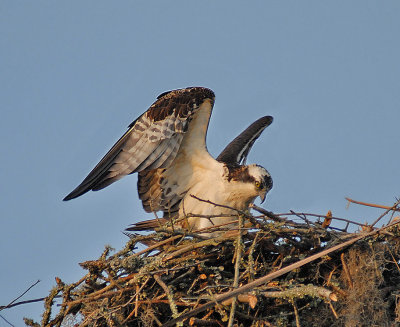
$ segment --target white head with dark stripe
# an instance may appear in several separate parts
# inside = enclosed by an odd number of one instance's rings
[[[272,189],[273,183],[271,176],[267,170],[263,167],[255,164],[243,166],[227,166],[228,170],[228,174],[227,176],[228,182],[230,182],[235,190],[233,192],[237,197],[241,197],[244,201],[246,205],[253,202],[256,197],[260,197],[261,203],[264,202],[267,193]]]
[[[252,165],[246,166],[248,170],[249,175],[254,178],[253,179],[253,183],[260,197],[262,204],[264,201],[267,193],[272,189],[273,183],[272,178],[269,172],[263,167],[259,165],[253,164]]]

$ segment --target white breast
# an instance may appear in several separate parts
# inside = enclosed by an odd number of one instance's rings
[[[190,217],[187,221],[191,229],[195,230],[231,222],[237,220],[237,211],[231,209],[218,206],[199,200],[199,199],[241,210],[246,210],[251,202],[255,200],[256,194],[253,186],[233,181],[228,181],[226,177],[227,171],[224,164],[217,161],[211,157],[212,160],[207,160],[207,165],[203,160],[200,165],[196,166],[190,182],[190,188],[182,200],[180,207],[179,216],[182,217],[189,214],[194,215],[220,215],[221,217],[210,218]]]

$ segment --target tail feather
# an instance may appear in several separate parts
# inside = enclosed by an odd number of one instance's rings
[[[168,222],[168,220],[164,218],[156,218],[158,219],[153,219],[139,222],[131,225],[127,228],[126,227],[126,231],[144,231],[153,230],[158,228],[162,228],[166,226]]]

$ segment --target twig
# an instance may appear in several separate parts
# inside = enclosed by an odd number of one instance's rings
[[[0,306],[0,311],[1,311],[5,309],[10,308],[18,304],[13,305],[16,301],[25,295],[26,293],[40,282],[40,280],[37,280],[37,281],[27,288],[23,293],[13,300],[7,305],[3,306]],[[35,302],[37,302],[36,300]]]
[[[99,293],[101,294],[97,294],[94,296],[92,295],[93,293],[89,296],[85,297],[75,300],[62,303],[61,306],[67,306],[71,307],[81,303],[91,302],[102,298],[106,298],[118,295],[122,295],[122,294],[136,289],[136,287],[126,287],[117,291],[101,292]]]
[[[290,301],[293,307],[294,311],[295,318],[296,322],[296,327],[301,327],[300,322],[300,320],[298,310],[296,303],[294,299],[291,299]]]
[[[381,205],[369,203],[358,201],[352,199],[347,197],[345,197],[346,200],[352,203],[353,203],[366,206],[378,208],[384,209],[388,209],[394,211],[400,211],[400,209],[399,208],[395,208],[388,206]]]
[[[238,287],[239,283],[240,267],[242,248],[242,230],[243,218],[240,214],[239,219],[239,231],[236,243],[236,253],[235,258],[236,256],[235,269],[233,287],[235,289]],[[230,314],[228,323],[228,327],[232,327],[234,319],[236,306],[236,298],[233,298],[233,300],[231,306]]]
[[[197,326],[201,327],[206,326],[214,327],[212,326],[221,327],[223,326],[217,321],[215,320],[207,320],[199,319],[192,317],[189,322],[189,326]]]
[[[148,252],[161,246],[169,243],[177,239],[182,237],[181,235],[178,235],[174,236],[150,246],[143,250],[133,254],[127,258],[131,258],[136,257]]]
[[[135,317],[137,317],[138,311],[139,304],[138,306],[139,295],[140,289],[146,284],[149,279],[147,279],[147,280],[142,286],[141,288],[137,283],[136,287],[135,306],[133,312],[131,313],[135,315]],[[130,317],[130,315],[128,315],[124,322],[126,323],[126,322]]]
[[[179,315],[176,304],[174,301],[173,296],[170,290],[166,284],[164,283],[159,275],[154,275],[153,277],[162,288],[167,296],[172,313],[172,316],[175,318],[179,317]],[[183,326],[183,323],[180,321],[176,323],[178,327],[179,326]]]
[[[156,323],[158,326],[162,326],[162,323],[160,321],[151,310],[149,313],[149,314]]]
[[[301,215],[314,217],[321,218],[327,218],[335,220],[341,221],[360,226],[365,226],[365,224],[359,223],[358,222],[343,218],[337,217],[330,217],[326,215],[317,214],[309,213],[298,213],[290,212],[288,213],[279,213],[274,215],[279,216],[285,216],[296,215],[301,214]],[[331,228],[330,225],[329,228]]]
[[[8,324],[13,327],[16,327],[11,323],[6,319],[6,318],[1,315],[0,314],[0,318],[1,318]]]
[[[225,205],[218,204],[213,202],[209,200],[205,200],[197,197],[193,195],[190,196],[192,197],[202,202],[203,202],[214,205],[215,206],[229,209],[237,212],[239,216],[242,216],[249,220],[254,226],[258,226],[262,229],[266,228],[260,224],[251,214],[248,214],[244,211]],[[249,208],[251,208],[255,205],[250,203]],[[280,221],[282,221],[282,219],[280,218],[276,218]],[[270,214],[274,215],[271,213],[270,213]],[[221,217],[221,215],[218,216]]]
[[[135,299],[135,305],[134,309],[127,317],[123,322],[122,324],[125,324],[134,314],[136,318],[137,317],[138,309],[140,305],[139,304],[139,294],[145,286],[150,279],[150,277],[148,277],[143,284],[139,287],[138,283],[136,286],[136,294],[132,296],[132,299]],[[129,301],[124,305],[123,306],[125,307],[132,302],[130,301]]]
[[[301,285],[281,291],[266,291],[261,293],[263,296],[271,298],[301,298],[307,296],[323,298],[327,300],[337,301],[337,297],[335,293],[330,290],[323,287],[316,286],[312,285]]]
[[[64,285],[59,284],[51,290],[49,296],[45,298],[45,310],[42,316],[42,323],[41,321],[42,326],[52,326],[52,325],[48,323],[51,318],[52,309],[52,305],[54,300],[58,295],[61,290],[62,292],[63,286]]]
[[[190,268],[197,266],[202,263],[207,262],[207,259],[203,260],[201,260],[194,262],[194,263],[182,266],[178,266],[174,268],[167,268],[156,270],[149,273],[151,274],[160,274],[177,271]]]
[[[340,257],[345,274],[348,281],[349,287],[351,289],[353,289],[353,282],[350,275],[347,265],[344,258],[344,253],[342,253]]]
[[[7,306],[7,309],[10,308],[21,305],[33,303],[44,301],[46,298],[47,297],[44,297],[40,298],[29,300],[22,301],[14,303],[11,305]],[[61,298],[62,296],[60,295],[58,296],[54,297],[56,298]],[[1,310],[6,308],[5,307],[4,305],[4,307],[0,307]]]
[[[110,281],[110,284],[97,291],[92,292],[89,296],[85,297],[72,301],[65,301],[60,305],[65,306],[73,306],[73,305],[85,302],[89,302],[103,297],[108,297],[111,295],[115,294],[117,292],[112,291],[108,291],[110,290],[117,287],[119,285],[116,283],[121,283],[132,279],[136,277],[136,273],[128,276],[119,278],[118,280],[114,280]],[[125,291],[123,292],[133,289],[131,288],[126,288],[118,292]],[[79,285],[80,283],[79,281],[78,283],[74,283]],[[81,280],[85,278],[85,277],[81,279]]]
[[[157,232],[163,232],[171,234],[177,234],[181,235],[200,239],[205,240],[210,239],[210,237],[200,235],[203,233],[216,231],[220,231],[224,230],[220,227],[229,227],[229,226],[238,222],[238,220],[234,220],[228,222],[216,225],[209,226],[201,229],[199,229],[192,233],[190,233],[184,230],[176,230],[172,231],[167,229],[156,229]],[[204,218],[221,217],[225,217],[227,216],[215,215],[195,215],[192,217]],[[237,215],[234,216],[237,217]],[[231,228],[228,229],[231,230]]]
[[[329,305],[332,312],[336,319],[339,319],[339,317],[336,311],[333,306],[333,305],[331,301],[329,301]]]
[[[326,216],[325,215],[321,215],[305,213],[296,213],[292,212],[288,213],[283,213],[275,214],[253,204],[252,203],[249,207],[255,210],[264,215],[264,219],[266,217],[270,219],[280,223],[284,223],[285,225],[293,227],[304,227],[308,229],[307,232],[309,231],[309,224],[300,224],[292,220],[290,220],[286,218],[282,218],[279,216],[300,215],[298,214],[305,216],[312,216],[320,218],[326,218]],[[342,231],[342,230],[329,226],[329,229]],[[346,219],[331,217],[329,218],[340,220],[344,220]],[[301,219],[304,220],[303,216]],[[355,223],[356,225],[359,223]],[[362,225],[364,224],[359,224]],[[314,225],[317,226],[319,225]]]
[[[236,300],[241,303],[247,303],[251,306],[250,307],[254,309],[258,301],[256,296],[250,293],[245,293],[247,294],[241,294],[237,296]],[[232,304],[235,299],[230,298],[230,299],[223,301],[222,304],[227,306],[228,305]]]
[[[198,231],[194,232],[189,232],[188,230],[175,228],[174,230],[170,229],[168,227],[166,228],[155,228],[154,231],[158,233],[165,233],[171,235],[180,235],[184,237],[191,237],[193,238],[203,240],[208,238],[199,234],[198,235]]]
[[[355,243],[356,242],[364,238],[375,235],[380,231],[396,225],[400,224],[400,221],[390,225],[385,226],[380,229],[355,237],[354,238],[308,257],[267,275],[257,279],[254,281],[236,289],[216,296],[214,300],[206,303],[191,311],[183,313],[180,317],[171,320],[164,324],[163,327],[171,327],[179,321],[185,320],[205,310],[214,306],[216,302],[219,303],[243,293],[248,292],[256,287],[266,283],[267,282],[291,271],[307,264],[333,252]]]
[[[399,199],[392,207],[388,209],[372,223],[371,227],[375,226],[375,224],[379,222],[383,217],[391,211],[393,210],[399,205],[400,201]]]
[[[396,266],[398,271],[400,272],[400,268],[397,262],[397,261],[394,256],[388,245],[386,243],[386,248],[387,248],[393,260],[393,261]]]
[[[163,258],[164,262],[189,251],[199,248],[211,245],[216,245],[221,242],[227,240],[227,238],[223,237],[217,237],[219,238],[215,238],[202,241],[197,243],[191,244],[173,252],[167,256]]]
[[[296,215],[294,216],[302,215],[301,219],[304,220],[304,217],[310,216],[320,218],[326,218],[338,220],[343,221],[357,225],[363,226],[365,225],[345,219],[344,218],[332,217],[324,215],[307,213],[295,213],[295,212],[275,214],[253,204],[251,204],[250,207],[262,214],[268,218],[278,222],[284,223],[286,225],[294,227],[299,227],[304,226],[308,228],[310,224],[300,224],[292,220],[286,218],[282,218],[279,216],[285,216]],[[335,231],[346,232],[346,229],[340,229],[332,226],[328,226],[329,229]],[[320,226],[315,223],[312,224],[316,227]]]
[[[305,214],[297,213],[295,211],[291,210],[289,211],[296,216],[301,219],[306,223],[309,228],[311,228],[311,224],[312,225],[317,228],[318,228],[315,223],[312,222],[307,219]]]
[[[242,215],[247,216],[245,212],[241,210],[225,205],[215,203],[209,200],[202,199],[196,196],[191,194],[190,196],[194,198],[199,201],[207,203],[215,206],[224,208],[229,209],[235,211],[240,215]]]
[[[250,204],[249,207],[255,210],[273,220],[277,222],[285,222],[286,224],[287,220],[285,218],[281,218],[277,215],[269,211],[254,204]]]
[[[249,281],[253,281],[255,276],[255,272],[254,265],[255,265],[253,255],[255,248],[256,243],[258,239],[259,233],[256,233],[256,234],[252,243],[249,250],[248,257],[248,264],[249,277]]]

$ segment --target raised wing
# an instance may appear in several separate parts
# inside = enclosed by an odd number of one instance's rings
[[[274,118],[270,116],[266,116],[259,119],[253,123],[245,130],[231,142],[228,144],[218,157],[217,160],[224,163],[236,165],[237,164],[245,164],[248,154],[252,147],[254,143],[258,138],[266,127],[270,125]]]
[[[148,110],[130,125],[128,130],[116,143],[82,182],[82,183],[63,199],[66,201],[75,198],[91,190],[99,190],[127,175],[135,172],[150,171],[154,169],[167,167],[175,158],[193,117],[199,110],[202,104],[208,101],[212,107],[215,96],[210,89],[199,87],[193,87],[168,92],[161,94]],[[205,139],[206,129],[203,134]]]

